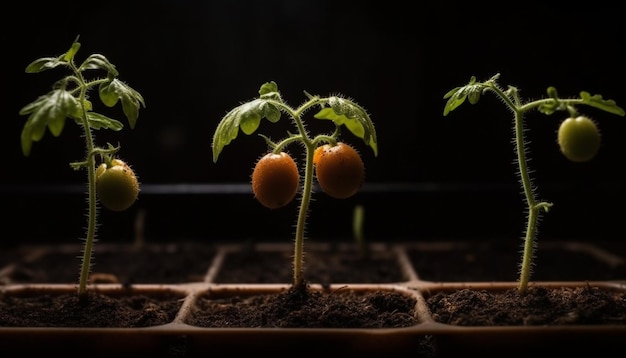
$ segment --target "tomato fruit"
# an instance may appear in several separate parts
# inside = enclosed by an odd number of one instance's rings
[[[282,152],[277,154],[269,153],[260,158],[255,165],[252,175],[252,188],[256,199],[264,206],[271,209],[275,209],[283,207],[290,203],[295,197],[297,193],[299,185],[300,177],[297,165],[291,156],[285,152]]]
[[[564,120],[560,125],[558,131],[558,144],[563,155],[572,162],[585,162],[593,158],[597,153],[600,147],[601,139],[599,131],[595,123],[589,118],[585,116],[580,116],[576,117],[570,117]]]
[[[313,163],[315,166],[319,160],[320,157],[325,148],[325,146],[323,145],[318,147],[314,150]]]
[[[136,201],[139,191],[139,185],[138,180],[134,172],[128,164],[119,159],[112,159],[110,167],[105,163],[100,164],[96,171],[96,188],[99,200],[107,209],[114,211],[123,211],[127,209]]]
[[[318,147],[314,153],[314,161],[317,180],[323,192],[332,197],[340,199],[348,198],[356,194],[363,184],[365,172],[364,171],[364,165],[358,152],[351,146],[343,142],[339,142],[333,146],[328,144]]]

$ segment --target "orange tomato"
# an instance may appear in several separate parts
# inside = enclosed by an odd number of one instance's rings
[[[323,192],[332,197],[340,199],[348,198],[356,194],[363,184],[365,174],[364,165],[358,152],[351,146],[343,142],[339,142],[334,146],[328,144],[318,147],[314,154],[314,161],[317,180]]]
[[[297,165],[291,156],[284,152],[277,154],[269,153],[260,158],[255,165],[252,175],[252,188],[256,199],[263,205],[268,208],[273,209],[284,207],[292,201],[297,193],[300,179]]]

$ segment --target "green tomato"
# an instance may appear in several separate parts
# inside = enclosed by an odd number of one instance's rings
[[[601,141],[600,133],[595,123],[589,118],[585,116],[580,116],[576,117],[569,117],[562,122],[558,130],[558,144],[563,155],[572,162],[586,162],[593,158],[599,150]]]
[[[111,160],[111,166],[107,166],[104,162],[97,168],[96,175],[96,186],[98,197],[103,206],[112,211],[123,211],[127,209],[136,201],[139,191],[139,185],[138,180],[134,172],[128,164],[118,159]]]

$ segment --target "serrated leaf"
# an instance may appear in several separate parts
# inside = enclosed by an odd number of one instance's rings
[[[64,128],[66,119],[76,112],[79,102],[70,92],[60,89],[49,92],[46,96],[41,96],[33,102],[23,107],[19,112],[20,115],[30,115],[24,126],[22,134],[22,147],[25,154],[30,152],[31,141],[38,141],[42,139],[44,135],[46,126],[54,136],[59,136]]]
[[[100,54],[92,54],[82,63],[78,70],[81,72],[85,70],[94,69],[99,69],[107,71],[112,77],[117,77],[119,74],[114,65],[110,63],[108,59],[104,56]]]
[[[448,100],[445,105],[443,115],[446,116],[452,111],[464,103],[467,96],[462,93],[460,89],[462,88],[457,88],[452,94],[448,96]],[[447,96],[450,92],[446,94]],[[444,99],[446,98],[445,96]]]
[[[465,102],[465,100],[469,98],[470,105],[478,103],[483,91],[489,87],[486,83],[476,83],[476,76],[472,76],[468,84],[464,86],[454,88],[446,93],[443,98],[448,100],[445,105],[443,115],[446,116]],[[499,75],[497,74],[490,79],[489,82],[495,81]]]
[[[618,106],[614,100],[605,100],[602,95],[597,94],[592,96],[589,92],[583,91],[579,94],[584,103],[588,105],[616,115],[623,116],[625,115],[625,110]]]
[[[319,112],[314,115],[315,118],[331,120],[338,126],[344,125],[351,132],[356,136],[364,140],[365,144],[371,147],[377,157],[378,151],[376,133],[374,125],[366,111],[362,107],[347,99],[335,96],[329,98],[328,103],[329,107],[322,108]]]
[[[258,111],[248,111],[244,109],[241,112],[241,116],[239,120],[240,124],[239,126],[244,134],[249,135],[255,132],[259,128],[260,124],[262,118]]]
[[[145,103],[141,94],[123,82],[116,79],[112,79],[99,85],[99,97],[104,104],[109,107],[113,107],[120,99],[122,103],[122,108],[131,128],[134,129],[139,115],[139,110],[142,105],[145,109]]]
[[[102,103],[108,107],[112,107],[116,105],[120,98],[120,91],[117,84],[116,80],[111,80],[113,81],[105,82],[100,84],[98,93]]]
[[[57,67],[57,66],[66,65],[66,62],[54,57],[47,57],[41,58],[36,60],[32,62],[26,67],[25,72],[28,73],[37,73]]]
[[[216,162],[223,148],[237,138],[240,127],[243,133],[247,135],[253,134],[258,128],[262,119],[266,118],[273,123],[277,122],[281,116],[280,110],[274,104],[270,103],[264,98],[259,98],[243,104],[233,109],[224,116],[218,125],[213,137],[212,147],[213,155],[213,161]]]
[[[134,97],[130,97],[127,93],[122,96],[122,108],[131,129],[135,129],[134,128],[138,119],[139,113],[140,103]]]
[[[98,130],[101,129],[110,129],[115,131],[119,131],[124,128],[123,124],[119,121],[96,112],[87,112],[87,117],[89,124],[90,128]]]
[[[278,87],[276,82],[274,81],[264,83],[260,88],[259,91],[259,95],[262,96],[273,93],[278,93]]]

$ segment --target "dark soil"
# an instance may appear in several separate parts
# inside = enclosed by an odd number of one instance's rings
[[[550,288],[539,286],[531,286],[525,294],[521,294],[517,289],[510,289],[502,291],[464,289],[452,292],[441,291],[428,298],[427,303],[434,319],[438,322],[452,325],[469,326],[556,325],[626,324],[626,292],[622,291],[618,292],[591,286],[570,288],[566,287]]]
[[[173,294],[169,295],[148,296],[141,294],[131,294],[120,296],[108,296],[94,291],[89,293],[85,299],[78,299],[78,295],[73,293],[55,294],[40,294],[20,295],[0,294],[0,326],[7,327],[104,327],[127,328],[147,327],[165,324],[171,322],[181,307],[181,297]]]
[[[150,245],[141,248],[125,245],[114,246],[96,245],[93,253],[90,283],[122,283],[126,284],[141,283],[165,283],[202,282],[214,258],[216,251],[214,246],[195,242],[158,245]],[[78,283],[82,250],[82,246],[76,245],[47,253],[39,257],[31,258],[21,255],[14,269],[3,280],[8,283]]]
[[[130,246],[96,248],[93,257],[91,283],[164,283],[171,284],[191,282],[203,282],[216,254],[215,246],[202,243],[189,242],[160,246],[149,246],[142,249],[134,249]],[[305,274],[308,282],[325,284],[336,283],[387,283],[404,281],[408,279],[398,263],[397,255],[391,251],[374,250],[363,252],[354,247],[338,247],[331,244],[330,248],[308,250],[305,254]],[[293,281],[293,251],[289,250],[259,251],[254,244],[250,244],[242,251],[228,253],[214,281],[220,283],[289,283]],[[21,258],[15,268],[2,279],[5,283],[74,283],[78,281],[81,247],[76,246],[72,249],[48,253],[34,259]]]
[[[386,292],[357,295],[344,292],[307,292],[287,297],[287,292],[277,296],[263,295],[253,298],[232,297],[218,300],[213,306],[223,306],[225,302],[240,302],[229,315],[220,317],[213,312],[205,312],[193,319],[200,325],[208,325],[201,317],[213,315],[210,327],[233,325],[233,320],[238,320],[238,325],[245,326],[244,319],[253,319],[247,326],[256,327],[261,316],[270,325],[290,326],[300,322],[300,326],[317,327],[326,325],[330,327],[393,327],[413,324],[416,320],[413,316],[414,300],[397,293]],[[168,246],[164,249],[125,250],[118,252],[102,248],[94,253],[95,264],[91,277],[91,283],[103,283],[120,282],[128,287],[141,283],[179,283],[203,281],[217,251],[214,246],[200,244],[186,243]],[[337,250],[311,252],[307,254],[306,278],[308,283],[316,282],[325,284],[338,283],[392,282],[405,280],[395,256],[392,252],[374,252],[362,255],[355,250],[342,251],[337,256]],[[54,297],[30,298],[13,297],[5,294],[2,313],[18,314],[29,311],[40,319],[49,316],[58,326],[79,325],[81,321],[75,316],[82,312],[98,311],[99,315],[92,315],[83,322],[89,327],[95,319],[126,317],[132,321],[136,315],[129,314],[122,300],[124,296],[118,298],[102,297],[94,293],[93,298],[78,305],[75,295],[68,294]],[[221,269],[223,282],[236,283],[292,283],[291,251],[258,252],[252,244],[243,254],[228,254]],[[33,259],[23,259],[11,273],[8,280],[12,283],[76,283],[78,279],[77,253],[55,252]],[[67,315],[70,321],[65,324],[62,316],[50,313],[73,312]],[[19,320],[14,317],[0,320],[15,325]],[[29,307],[23,309],[8,309],[23,303]],[[103,324],[107,326],[117,326],[115,320]],[[127,297],[135,302],[134,306],[144,311],[134,298]],[[285,317],[287,307],[296,309]],[[21,322],[28,325],[27,314]],[[208,298],[204,297],[200,301],[207,305]],[[264,303],[256,309],[252,304]],[[119,322],[121,327],[127,326],[127,322]],[[102,305],[100,299],[106,299],[107,304]],[[232,269],[234,275],[224,274]],[[119,308],[123,310],[119,313],[112,311]],[[260,262],[270,267],[259,266]],[[277,298],[279,303],[270,303]],[[69,300],[66,305],[60,300]],[[61,305],[65,309],[56,311]],[[243,310],[235,314],[234,310]],[[288,301],[292,306],[285,306]]]
[[[417,323],[414,298],[393,291],[363,292],[333,288],[320,291],[285,290],[278,294],[223,296],[210,291],[198,297],[184,322],[198,327],[215,327],[386,328],[411,326]],[[548,288],[534,283],[524,296],[514,290],[491,290],[469,289],[441,291],[431,290],[426,297],[428,306],[436,322],[452,325],[477,326],[626,324],[626,294],[592,286],[575,288]],[[108,296],[92,290],[87,301],[79,301],[75,294],[43,295],[13,294],[9,291],[0,294],[0,326],[79,327],[143,327],[164,324],[172,321],[180,308],[182,297],[174,295],[170,297],[124,294]],[[163,251],[132,251],[121,253],[96,252],[94,273],[112,273],[115,282],[123,283],[130,294],[134,283],[179,283],[203,280],[215,256],[216,248],[210,245],[189,246],[180,244]],[[410,258],[421,278],[433,280],[470,281],[517,280],[518,250],[499,245],[500,251],[489,253],[487,249],[493,245],[470,245],[471,251],[410,253]],[[357,252],[341,252],[341,256],[334,256],[332,251],[318,251],[311,249],[306,255],[305,278],[309,283],[320,283],[325,287],[332,283],[400,282],[407,279],[391,250],[363,257]],[[253,250],[242,254],[228,254],[215,280],[222,283],[289,283],[292,279],[291,252],[260,253]],[[586,280],[620,276],[621,270],[588,261],[581,252],[574,252],[574,256],[561,252],[549,260],[551,249],[537,251],[537,265],[533,279]],[[76,283],[78,270],[77,254],[61,257],[61,262],[50,261],[22,260],[12,279],[27,282],[57,282]],[[437,339],[433,339],[433,347],[426,338],[423,345],[425,351],[436,350]],[[61,268],[71,274],[65,279],[55,268]],[[441,275],[435,278],[426,276],[428,272]],[[473,275],[470,279],[463,278],[462,273]],[[258,273],[246,279],[243,274]],[[46,273],[59,280],[46,279]],[[600,269],[601,273],[592,273],[592,269]],[[256,264],[271,264],[264,268]],[[163,277],[153,276],[165,273]]]
[[[319,283],[323,285],[334,283],[389,283],[407,281],[408,277],[403,271],[396,254],[390,250],[373,250],[362,252],[355,247],[331,247],[327,249],[313,248],[305,251],[305,278],[310,283]],[[293,251],[259,251],[253,246],[249,246],[246,250],[228,253],[214,281],[218,283],[293,283]]]
[[[434,282],[503,281],[515,282],[519,279],[519,266],[521,262],[521,245],[516,242],[485,241],[481,242],[460,244],[452,248],[438,249],[409,249],[407,254],[420,279]],[[598,257],[591,252],[582,249],[576,250],[557,247],[552,242],[544,245],[539,245],[534,254],[534,264],[531,279],[535,281],[584,281],[626,279],[626,257],[620,256],[623,260],[610,260],[602,256]],[[611,255],[612,252],[608,252],[601,250],[598,251]]]
[[[192,325],[204,327],[251,328],[272,327],[343,328],[393,328],[410,326],[417,323],[414,310],[416,300],[399,292],[385,291],[358,293],[348,290],[344,291],[322,292],[303,289],[292,288],[276,294],[268,294],[239,297],[215,298],[205,296],[199,297],[187,322]]]

